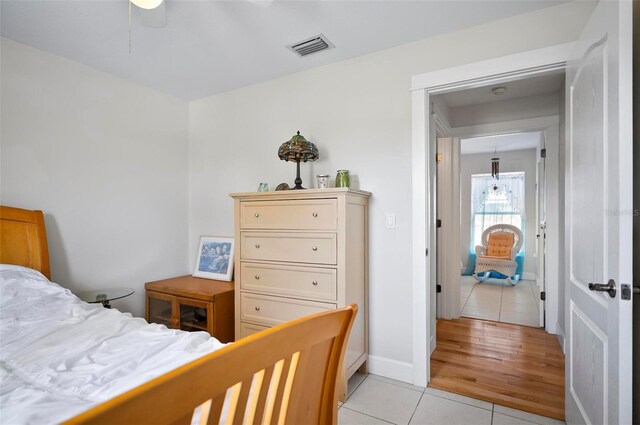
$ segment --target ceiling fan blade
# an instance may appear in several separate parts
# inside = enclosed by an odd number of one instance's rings
[[[163,2],[157,7],[152,9],[144,9],[140,8],[139,11],[141,24],[144,26],[154,28],[161,28],[166,26],[167,24],[165,1],[161,1]]]

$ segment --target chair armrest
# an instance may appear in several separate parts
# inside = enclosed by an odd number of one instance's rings
[[[483,246],[477,245],[475,248],[476,256],[482,256],[486,255],[486,250]]]
[[[518,249],[515,247],[514,247],[511,252],[511,260],[514,261],[516,260],[516,257],[518,253],[519,249]]]

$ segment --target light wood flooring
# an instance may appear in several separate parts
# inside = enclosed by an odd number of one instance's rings
[[[437,320],[437,346],[431,357],[431,376],[430,387],[460,394],[505,406],[557,419],[564,420],[564,357],[557,338],[541,329],[511,324],[465,318],[455,320]]]

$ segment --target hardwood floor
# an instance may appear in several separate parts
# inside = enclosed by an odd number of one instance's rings
[[[517,325],[474,319],[462,318],[458,320],[437,320],[437,344],[431,358],[431,387],[554,418],[564,420],[564,357],[557,338],[541,329]]]

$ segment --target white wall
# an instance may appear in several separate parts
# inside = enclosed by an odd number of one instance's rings
[[[536,260],[534,256],[536,248],[536,148],[516,151],[499,152],[501,173],[525,171],[525,212],[526,216],[525,229],[525,257],[523,271],[527,273],[536,274]],[[491,159],[494,153],[485,153],[481,154],[469,154],[461,155],[461,175],[460,180],[461,192],[461,227],[460,234],[461,244],[460,249],[463,268],[467,266],[470,240],[471,198],[471,175],[476,174],[486,174],[490,169]]]
[[[188,201],[187,120],[188,106],[185,101],[119,79],[71,61],[1,38],[1,177],[0,194],[2,205],[44,210],[49,242],[53,280],[74,291],[115,287],[131,287],[137,291],[133,296],[113,303],[116,307],[140,316],[144,314],[144,282],[187,273],[187,232]]]
[[[451,126],[456,127],[462,127],[483,124],[490,124],[498,122],[511,121],[558,115],[558,107],[559,101],[557,92],[553,93],[529,96],[460,107],[450,108],[449,117]]]
[[[318,162],[302,165],[303,180],[307,186],[312,185],[311,176],[320,173],[334,174],[338,168],[348,168],[356,175],[355,186],[372,192],[370,220],[370,345],[372,371],[403,380],[412,380],[412,324],[411,245],[411,106],[409,89],[411,76],[435,70],[575,40],[593,7],[592,3],[574,2],[436,37],[314,69],[192,102],[189,107],[190,225],[189,230],[190,259],[193,263],[198,238],[202,235],[233,235],[233,205],[227,193],[237,191],[255,191],[260,181],[267,181],[272,188],[279,182],[293,182],[294,165],[277,159],[278,146],[298,131],[319,146],[321,158]],[[385,228],[385,212],[397,213],[397,228],[393,230]]]

